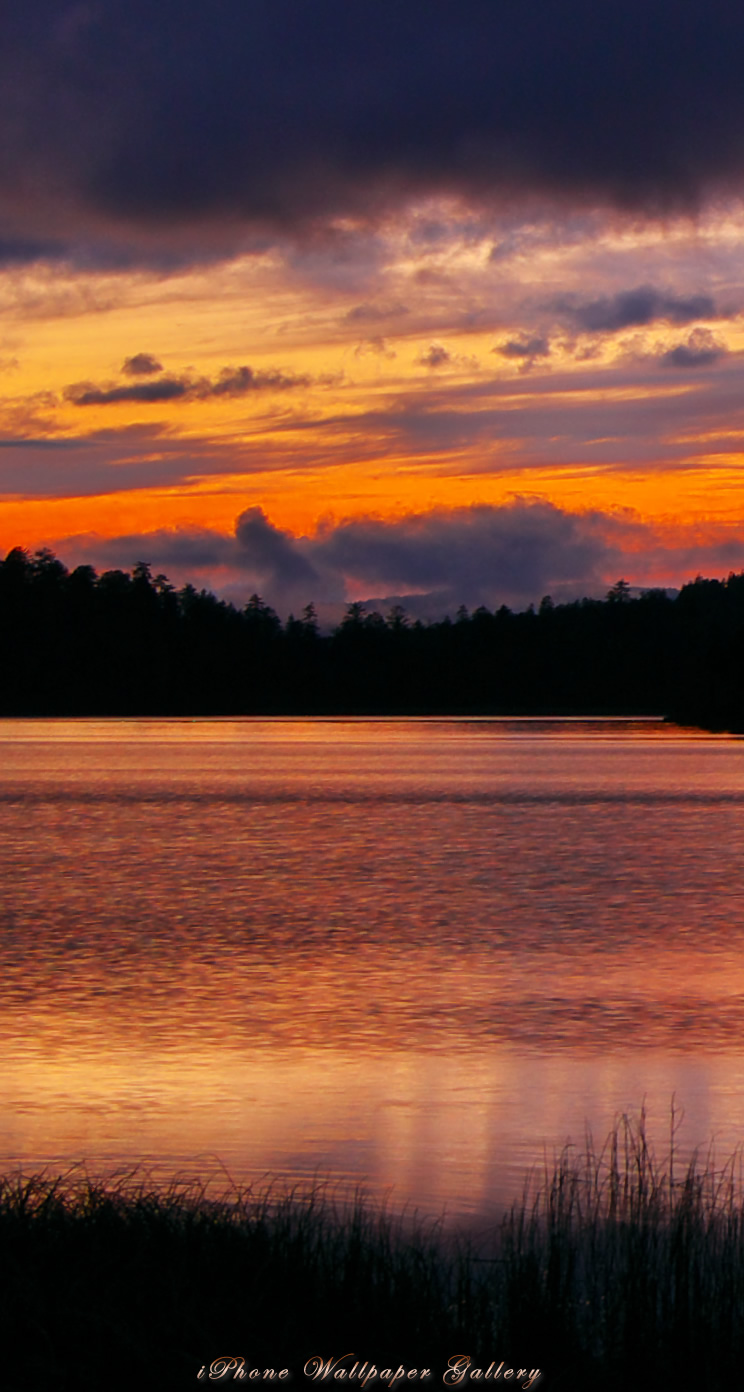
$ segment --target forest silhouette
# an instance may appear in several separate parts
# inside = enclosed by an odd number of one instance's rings
[[[712,729],[744,730],[744,572],[722,580],[697,578],[672,596],[657,588],[635,596],[622,579],[603,598],[556,604],[547,596],[524,612],[481,607],[433,622],[412,621],[398,604],[386,616],[353,602],[332,632],[321,632],[313,605],[284,621],[256,594],[242,608],[188,584],[179,589],[142,562],[128,572],[80,566],[70,572],[47,548],[33,553],[15,547],[0,564],[1,716],[498,714],[654,714]]]

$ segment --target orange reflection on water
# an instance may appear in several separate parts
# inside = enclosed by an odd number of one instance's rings
[[[658,1049],[644,1052],[643,1095],[639,1094],[639,1060],[632,1051],[576,1056],[565,1050],[540,1057],[503,1046],[477,1054],[390,1051],[355,1055],[329,1048],[292,1053],[209,1049],[194,1052],[137,1048],[91,1055],[72,1051],[15,1063],[3,1080],[3,1122],[0,1133],[6,1167],[64,1167],[83,1160],[94,1175],[139,1165],[155,1177],[196,1177],[222,1190],[229,1181],[261,1188],[276,1178],[291,1184],[325,1179],[390,1197],[395,1207],[412,1201],[431,1214],[485,1213],[518,1198],[527,1172],[545,1165],[570,1141],[580,1150],[588,1127],[600,1145],[619,1113],[646,1105],[650,1137],[661,1155],[667,1150],[673,1093],[686,1114],[676,1143],[680,1161],[714,1138],[716,1161],[722,1164],[744,1140],[744,1064],[737,1053],[681,1061]]]
[[[744,1027],[744,969],[739,953],[744,855],[744,744],[733,740],[684,735],[653,722],[445,721],[245,721],[4,722],[0,730],[0,959],[6,999],[0,1030],[5,1065],[0,1082],[1,1167],[86,1162],[93,1171],[144,1161],[158,1171],[218,1172],[218,1158],[241,1183],[275,1173],[302,1179],[317,1173],[394,1191],[397,1200],[468,1213],[514,1197],[527,1167],[590,1125],[599,1139],[619,1112],[647,1105],[659,1146],[665,1145],[672,1093],[688,1113],[681,1144],[705,1146],[715,1131],[720,1155],[744,1138],[740,1041]]]

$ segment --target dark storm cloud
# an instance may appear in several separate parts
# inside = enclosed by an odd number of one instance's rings
[[[0,237],[0,265],[4,268],[46,260],[59,255],[60,249],[59,242],[51,239],[41,240],[32,237],[24,238]]]
[[[73,384],[66,388],[64,395],[67,400],[78,406],[119,404],[123,402],[146,403],[170,402],[178,399],[203,400],[212,398],[241,396],[252,392],[286,390],[307,386],[311,380],[308,376],[285,373],[277,370],[257,371],[248,366],[223,368],[216,378],[211,380],[203,377],[180,376],[160,377],[153,381],[100,386],[89,382]],[[125,363],[123,371],[133,372]]]
[[[611,332],[627,328],[644,326],[658,320],[665,320],[679,325],[716,314],[713,298],[702,294],[682,296],[665,293],[650,285],[643,285],[636,288],[586,302],[559,300],[555,308],[578,328],[588,332]]]
[[[130,376],[147,376],[156,374],[162,371],[162,364],[150,353],[140,352],[124,360],[121,370],[122,374]]]
[[[447,193],[486,200],[530,196],[658,213],[692,208],[711,191],[741,191],[744,178],[744,85],[741,80],[744,10],[738,0],[628,0],[620,5],[598,5],[595,0],[525,0],[517,6],[486,0],[354,0],[318,0],[307,6],[288,0],[223,0],[211,8],[192,0],[108,0],[64,7],[56,0],[31,0],[4,15],[0,76],[0,259],[74,254],[84,240],[91,257],[108,245],[112,265],[128,240],[145,256],[187,255],[189,246],[216,244],[218,223],[226,243],[239,244],[247,229],[296,230],[329,218],[374,214],[412,196]]]

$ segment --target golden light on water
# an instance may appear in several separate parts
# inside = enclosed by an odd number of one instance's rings
[[[274,1173],[291,1181],[319,1176],[456,1215],[490,1209],[518,1194],[525,1171],[570,1140],[581,1146],[588,1125],[600,1144],[617,1114],[647,1108],[652,1139],[666,1147],[673,1094],[686,1115],[679,1153],[714,1142],[725,1157],[744,1137],[739,1037],[744,1023],[744,971],[739,960],[741,835],[737,809],[744,792],[744,758],[739,741],[678,733],[656,722],[436,721],[163,721],[3,722],[2,738],[4,1067],[0,1090],[0,1146],[4,1169],[85,1162],[94,1173],[141,1162],[155,1170],[254,1184]]]

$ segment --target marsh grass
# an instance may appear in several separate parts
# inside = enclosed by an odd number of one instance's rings
[[[198,1369],[220,1355],[244,1355],[247,1366],[290,1368],[294,1385],[307,1386],[302,1367],[311,1355],[353,1354],[377,1362],[431,1367],[437,1387],[449,1357],[467,1351],[476,1365],[541,1368],[544,1389],[709,1389],[741,1385],[744,1362],[744,1206],[739,1155],[719,1170],[711,1154],[681,1166],[675,1154],[676,1118],[664,1162],[653,1155],[643,1114],[634,1122],[622,1117],[601,1150],[587,1137],[582,1151],[567,1150],[530,1175],[521,1199],[491,1230],[455,1236],[411,1216],[396,1216],[358,1195],[346,1200],[328,1184],[287,1192],[242,1190],[217,1201],[195,1185],[152,1186],[135,1173],[103,1184],[77,1172],[0,1180],[0,1385],[9,1392],[25,1388],[177,1388],[215,1384],[197,1381]]]

